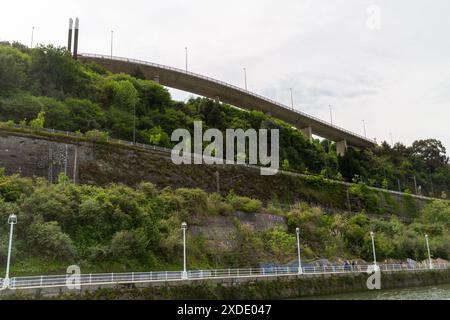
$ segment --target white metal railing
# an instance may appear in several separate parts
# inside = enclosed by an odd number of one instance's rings
[[[369,139],[359,134],[354,133],[348,130],[327,122],[319,118],[310,115],[291,107],[282,104],[276,101],[252,92],[231,84],[212,78],[188,71],[168,66],[135,59],[120,57],[97,54],[81,53],[79,56],[88,58],[119,61],[150,66],[156,68],[172,71],[198,78],[224,86],[241,92],[241,93],[249,95],[278,106],[296,113],[302,116],[318,122],[322,124],[353,136],[371,143],[376,144],[374,140]]]
[[[226,279],[275,277],[309,275],[359,273],[366,273],[371,265],[341,265],[337,266],[306,266],[302,267],[302,274],[299,274],[298,267],[273,267],[257,268],[235,269],[224,269],[202,270],[188,271],[188,280],[203,280]],[[79,282],[80,286],[121,284],[186,281],[183,277],[183,271],[162,271],[157,272],[140,272],[118,273],[88,274],[84,274],[80,275]],[[73,281],[73,275],[48,275],[44,276],[17,277],[10,278],[9,289],[15,290],[20,289],[45,288],[56,287],[64,287],[75,284]],[[428,264],[419,264],[415,265],[401,264],[379,264],[381,272],[414,271],[422,271],[429,270]],[[446,263],[432,265],[434,270],[446,270],[450,269],[450,264]],[[0,279],[0,288],[4,288],[4,279]]]
[[[172,153],[172,149],[146,144],[138,143],[134,143],[130,141],[111,138],[107,137],[106,142],[129,146],[137,147],[145,150],[156,151],[164,153],[169,157]],[[36,129],[26,125],[21,125],[15,124],[11,127],[19,129],[29,129],[35,131],[40,131],[68,136],[76,138],[85,138],[82,134],[73,132],[47,128],[42,128]],[[290,171],[286,171],[279,169],[278,172],[287,175],[299,177],[317,177],[316,175],[299,173]],[[368,186],[369,189],[396,195],[406,195],[406,193],[370,186]],[[216,163],[221,163],[219,161],[226,163],[224,159],[203,156],[203,155],[191,153],[190,156],[196,158],[205,158],[216,161]],[[269,168],[256,165],[246,164],[241,164],[236,162],[232,164],[235,165],[242,166],[258,170],[264,169],[269,169]],[[337,184],[344,185],[348,187],[353,185],[353,183],[342,181],[324,178],[325,181]],[[407,194],[410,196],[418,199],[427,200],[438,200],[436,198],[412,194]]]

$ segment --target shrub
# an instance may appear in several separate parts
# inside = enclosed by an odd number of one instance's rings
[[[41,111],[34,120],[31,120],[29,124],[32,129],[37,129],[35,130],[43,129],[45,124],[45,112],[43,111]]]
[[[246,197],[240,196],[235,195],[233,192],[229,192],[231,193],[226,197],[226,201],[230,204],[231,204],[234,209],[238,211],[241,211],[249,213],[253,213],[260,212],[262,209],[262,202],[259,200]]]
[[[63,233],[57,222],[53,221],[44,223],[40,222],[36,222],[29,227],[27,234],[27,239],[31,247],[35,248],[39,253],[39,255],[54,259],[67,259],[73,257],[75,253],[75,248],[71,239],[67,234]]]
[[[200,189],[190,189],[182,188],[175,190],[175,194],[179,196],[183,199],[185,209],[191,214],[202,214],[207,213],[207,199],[208,197],[206,192]]]
[[[148,240],[142,228],[130,231],[122,231],[118,232],[114,235],[112,239],[110,248],[112,256],[117,259],[122,261],[128,259],[141,259],[146,256],[146,251],[148,243]]]
[[[90,130],[92,131],[87,131],[84,135],[87,139],[93,142],[104,142],[108,141],[109,137],[109,134],[106,132],[101,131],[97,130]]]
[[[294,255],[296,247],[296,235],[287,233],[285,230],[279,227],[268,231],[263,235],[267,249],[273,254],[274,254],[278,261],[285,261]]]
[[[209,195],[208,194],[207,205],[207,210],[208,214],[212,215],[216,215],[218,214],[222,215],[226,215],[232,212],[234,210],[233,209],[232,205],[224,201],[222,197],[218,193],[214,193]]]

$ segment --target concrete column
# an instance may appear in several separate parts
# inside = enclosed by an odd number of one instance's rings
[[[347,148],[347,141],[345,140],[340,141],[336,142],[336,146],[337,154],[341,156],[344,156],[346,152]]]
[[[158,76],[157,74],[154,78],[154,82],[158,83],[159,85],[160,81],[159,74]]]
[[[220,97],[219,96],[215,96],[214,99],[214,100],[216,103],[220,103]]]
[[[305,137],[311,141],[312,141],[312,130],[311,126],[308,126],[308,127],[301,129],[300,130]]]

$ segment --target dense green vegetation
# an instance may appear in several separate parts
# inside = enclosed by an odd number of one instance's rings
[[[236,195],[232,192],[225,197],[215,194],[208,194],[199,189],[159,190],[149,183],[142,183],[135,189],[121,185],[112,185],[105,187],[72,184],[63,174],[59,178],[59,183],[50,184],[42,178],[30,179],[0,174],[0,221],[6,222],[9,214],[16,213],[20,222],[16,225],[12,269],[15,275],[49,272],[64,272],[67,265],[78,264],[86,272],[126,271],[178,269],[181,263],[181,222],[186,221],[192,226],[211,223],[211,218],[218,217],[233,219],[232,213],[236,211],[276,214],[287,217],[287,228],[277,227],[256,231],[235,219],[230,247],[217,246],[217,241],[208,242],[203,234],[191,234],[188,238],[190,268],[257,267],[261,263],[288,263],[296,260],[295,227],[300,226],[305,262],[327,257],[331,260],[361,258],[370,261],[371,255],[369,231],[375,230],[378,259],[394,258],[398,259],[411,258],[421,260],[426,258],[425,233],[429,233],[433,257],[450,258],[450,204],[446,201],[435,201],[426,206],[419,217],[410,223],[405,223],[393,216],[389,218],[369,218],[363,212],[359,214],[328,214],[318,207],[312,207],[302,202],[285,209],[274,202],[264,207],[260,201]],[[4,266],[7,249],[8,224],[0,223],[0,267]]]
[[[385,143],[373,150],[349,150],[345,157],[337,157],[334,142],[316,140],[311,143],[304,138],[300,132],[283,122],[256,111],[248,112],[206,99],[192,99],[185,103],[173,101],[167,90],[154,82],[142,79],[140,70],[136,70],[133,75],[112,74],[95,65],[83,65],[73,60],[66,50],[50,46],[31,49],[17,43],[0,43],[0,121],[19,124],[27,124],[36,128],[43,126],[62,130],[88,132],[92,136],[103,136],[96,129],[112,137],[133,141],[133,126],[136,122],[136,141],[171,147],[170,134],[177,128],[193,129],[193,120],[203,120],[205,129],[214,127],[223,130],[227,128],[280,128],[280,155],[283,169],[318,174],[330,178],[363,181],[368,185],[397,190],[399,186],[402,191],[415,192],[414,176],[420,193],[445,198],[450,191],[450,170],[445,149],[439,141],[432,139],[417,141],[408,147],[400,143],[392,146]]]

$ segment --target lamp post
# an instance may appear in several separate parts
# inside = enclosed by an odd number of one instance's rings
[[[299,275],[303,274],[301,259],[300,241],[300,229],[298,228],[296,228],[297,242],[298,260],[298,273]]]
[[[364,135],[367,139],[366,127],[365,122],[365,120],[362,120],[363,124],[364,131]]]
[[[429,269],[432,269],[433,267],[431,257],[429,242],[429,238],[428,234],[425,234],[426,243],[427,247],[428,255],[429,265]]]
[[[187,74],[188,71],[188,49],[189,48],[185,47],[185,68]]]
[[[31,44],[30,48],[32,49],[34,44],[34,32],[35,28],[33,25],[32,29],[31,40]]]
[[[329,105],[330,117],[330,122],[333,126],[333,120],[332,107],[333,106]]]
[[[376,252],[375,247],[374,232],[371,231],[370,234],[372,241],[372,249],[373,251],[374,265],[376,269],[377,267]]]
[[[10,233],[9,240],[8,253],[7,260],[6,273],[4,281],[4,287],[8,287],[10,282],[9,277],[10,266],[11,254],[12,245],[13,233],[14,225],[17,224],[17,217],[15,214],[11,214],[8,219],[8,224],[10,224]]]
[[[243,68],[244,74],[244,80],[245,90],[248,91],[247,80],[247,71],[245,67]]]
[[[181,226],[182,226],[183,234],[183,269],[182,278],[183,280],[187,280],[188,278],[187,268],[186,251],[186,235],[187,223],[185,222],[183,222]]]
[[[294,89],[290,88],[291,100],[291,106],[293,110],[294,108],[294,103],[293,94],[293,90]]]
[[[111,34],[110,47],[110,57],[112,61],[113,58],[113,44],[114,36],[114,32],[115,31],[111,30]]]

